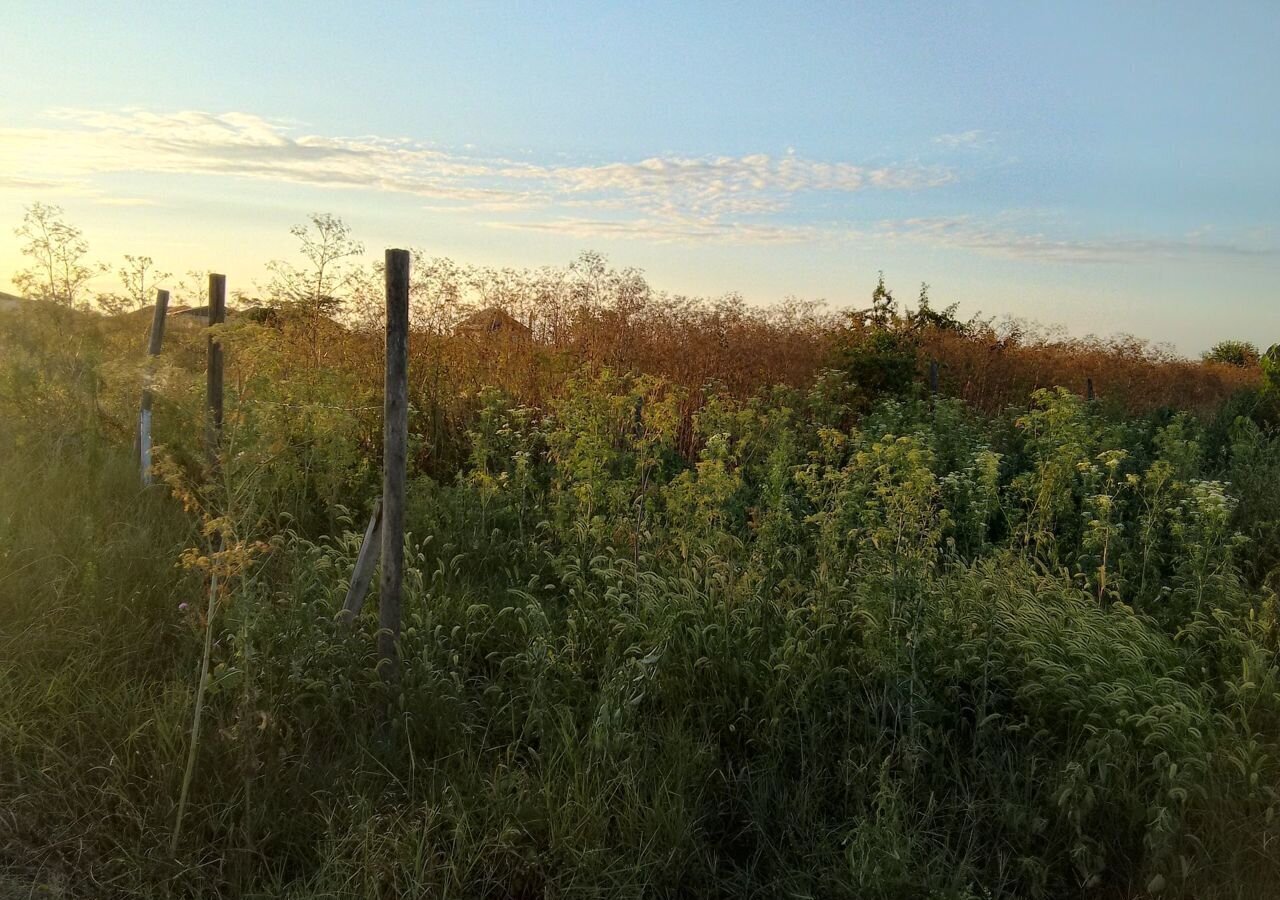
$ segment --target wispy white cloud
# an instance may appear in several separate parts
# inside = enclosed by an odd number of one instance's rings
[[[541,163],[484,156],[469,148],[460,152],[401,137],[308,135],[296,124],[243,113],[61,110],[52,111],[44,127],[0,127],[0,193],[31,198],[79,196],[100,204],[143,205],[155,202],[133,180],[127,196],[110,190],[110,176],[149,174],[238,178],[405,195],[417,198],[424,208],[464,215],[493,228],[567,235],[589,241],[614,238],[658,242],[764,244],[808,242],[910,242],[1014,259],[1097,264],[1211,255],[1243,257],[1272,254],[1274,245],[1253,238],[1233,240],[1206,231],[1179,237],[1068,237],[1032,217],[1000,216],[985,220],[964,216],[916,217],[875,223],[872,204],[854,199],[871,192],[929,193],[958,180],[952,168],[911,163],[873,165],[808,159],[789,149],[781,155],[667,156],[593,164]],[[993,142],[990,133],[974,130],[936,136],[933,143],[948,148],[984,147]],[[804,197],[815,197],[841,210],[830,222],[805,221]]]
[[[291,125],[244,113],[183,112],[160,114],[143,110],[95,111],[62,109],[51,112],[52,124],[42,128],[0,128],[0,171],[13,172],[30,182],[85,180],[107,173],[189,174],[262,179],[324,187],[363,189],[411,195],[454,209],[504,211],[591,207],[630,212],[635,233],[724,232],[745,222],[761,228],[758,220],[786,211],[799,194],[853,194],[864,191],[922,190],[947,184],[953,177],[948,169],[910,164],[871,167],[811,160],[789,153],[779,156],[655,157],[635,162],[611,162],[595,165],[544,165],[451,152],[408,139],[373,136],[338,137],[303,134]]]
[[[994,143],[994,137],[990,134],[981,130],[975,129],[962,132],[942,134],[932,138],[934,143],[950,149],[987,147]]]
[[[103,196],[93,199],[96,204],[107,206],[130,207],[146,207],[163,205],[158,201],[152,198],[125,196],[119,196],[112,195],[108,196]]]
[[[0,190],[27,191],[45,191],[60,188],[60,182],[54,179],[27,177],[22,177],[8,174],[0,173]]]
[[[626,220],[556,217],[546,220],[524,221],[495,221],[487,224],[498,229],[560,234],[583,239],[610,238],[647,241],[657,243],[698,242],[710,243],[775,244],[814,242],[830,238],[831,234],[819,228],[807,226],[703,221],[693,219],[677,220],[646,218]]]
[[[623,195],[653,213],[714,216],[765,214],[785,209],[789,197],[804,193],[850,194],[865,190],[918,190],[945,185],[954,179],[950,170],[909,165],[871,168],[852,164],[813,161],[790,154],[779,157],[758,154],[741,157],[685,158],[650,158],[637,163],[614,163],[597,166],[536,169],[536,176],[572,195]]]
[[[1119,263],[1177,259],[1195,256],[1257,257],[1276,255],[1275,246],[1254,241],[1209,240],[1209,230],[1199,229],[1183,236],[1165,237],[1140,237],[1120,235],[1096,238],[1060,237],[1036,229],[1033,223],[1023,222],[1021,229],[1006,221],[986,222],[966,216],[927,217],[881,222],[874,231],[876,238],[971,250],[990,256],[1058,263]]]

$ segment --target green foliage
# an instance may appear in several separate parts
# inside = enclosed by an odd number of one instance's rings
[[[1258,405],[1253,415],[1257,422],[1271,428],[1280,427],[1280,344],[1275,344],[1261,357],[1260,364],[1263,378],[1258,400]]]
[[[1023,407],[986,419],[956,400],[850,394],[846,373],[743,400],[709,387],[696,398],[658,378],[585,370],[547,404],[527,406],[499,389],[480,389],[458,404],[456,464],[429,459],[422,415],[414,411],[401,684],[389,688],[374,668],[375,596],[352,630],[335,622],[377,484],[378,384],[355,370],[305,364],[287,329],[246,322],[222,329],[228,352],[248,362],[228,389],[227,450],[217,479],[206,478],[199,448],[200,380],[179,354],[160,375],[165,474],[175,492],[139,491],[128,440],[141,364],[110,329],[54,306],[0,331],[0,676],[0,860],[16,876],[98,896],[829,897],[939,898],[1175,895],[1191,897],[1265,896],[1280,875],[1280,674],[1276,595],[1280,520],[1280,438],[1246,415],[1218,428],[1178,414],[1116,421],[1066,390],[1040,391]],[[210,669],[183,830],[169,854],[204,648]]]
[[[1218,343],[1202,356],[1207,362],[1216,362],[1234,366],[1245,367],[1258,365],[1260,358],[1259,349],[1253,344],[1247,341],[1227,340]]]
[[[1015,421],[1024,436],[1024,446],[1031,463],[1029,469],[1012,479],[1010,487],[1021,506],[1020,534],[1023,544],[1048,559],[1057,559],[1063,546],[1078,542],[1080,535],[1080,507],[1086,493],[1090,475],[1097,472],[1092,463],[1096,452],[1096,424],[1088,417],[1082,400],[1069,390],[1059,389],[1036,391],[1030,410]]]
[[[850,327],[839,335],[832,358],[832,366],[842,372],[860,393],[862,407],[869,406],[873,399],[886,395],[895,396],[908,393],[916,379],[918,364],[916,343],[907,322],[899,316],[897,303],[880,274],[869,309],[851,315]],[[929,309],[926,301],[921,309]]]
[[[935,329],[940,331],[965,332],[969,326],[957,317],[958,304],[952,304],[940,310],[933,309],[929,297],[929,286],[922,283],[915,311],[907,313],[907,324],[914,332],[926,329]]]
[[[1239,498],[1231,525],[1250,541],[1242,560],[1245,570],[1255,582],[1270,578],[1274,586],[1280,578],[1280,433],[1264,430],[1250,419],[1238,419],[1231,433],[1230,462],[1223,476]]]
[[[916,378],[918,363],[915,345],[909,335],[894,331],[877,329],[841,348],[834,359],[834,365],[848,376],[850,381],[860,389],[863,397],[868,399],[885,395],[901,395],[909,392]]]
[[[1271,346],[1259,361],[1264,374],[1264,391],[1269,392],[1280,391],[1280,343]]]

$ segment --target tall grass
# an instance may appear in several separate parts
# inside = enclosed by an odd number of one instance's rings
[[[1267,896],[1280,873],[1280,694],[1269,479],[1280,457],[1276,436],[1242,418],[1221,429],[1189,416],[1113,417],[1069,391],[1043,392],[993,416],[957,400],[863,398],[836,376],[749,394],[577,365],[535,404],[518,390],[479,390],[442,420],[454,450],[440,459],[425,407],[417,410],[401,684],[392,691],[375,672],[372,613],[348,628],[335,621],[374,488],[368,380],[360,365],[294,366],[288,327],[231,326],[226,457],[218,484],[205,484],[198,460],[198,381],[179,355],[163,375],[166,471],[177,491],[141,490],[128,445],[138,346],[97,320],[77,320],[59,340],[43,320],[5,325],[0,365],[0,767],[0,857],[11,881],[72,896],[843,897]],[[206,641],[209,666],[197,743],[189,740]],[[207,614],[205,574],[221,564],[227,576]]]

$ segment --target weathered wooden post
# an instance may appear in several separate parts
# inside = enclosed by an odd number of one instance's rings
[[[211,333],[207,341],[207,391],[206,450],[211,472],[216,472],[223,420],[223,379],[224,363],[221,342]],[[225,275],[210,273],[208,283],[208,324],[210,328],[222,324],[225,320],[226,282]]]
[[[1093,379],[1090,377],[1087,378],[1087,400],[1092,403],[1095,399],[1095,393]]]
[[[939,391],[939,365],[937,360],[931,360],[929,366],[929,388],[931,396],[936,397]]]
[[[400,634],[404,559],[404,532],[407,455],[407,383],[409,318],[410,252],[400,249],[387,249],[385,256],[386,315],[385,349],[384,460],[382,506],[382,547],[378,650],[384,678],[394,680],[398,674],[396,643]]]
[[[141,400],[138,439],[138,447],[142,485],[146,487],[152,485],[152,422],[153,392],[152,387],[154,375],[152,368],[155,358],[160,355],[164,334],[170,292],[158,289],[149,338],[147,368],[144,374],[144,382]]]

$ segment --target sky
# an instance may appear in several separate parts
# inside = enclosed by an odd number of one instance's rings
[[[8,40],[0,74],[0,290],[23,264],[14,230],[31,202],[56,203],[85,233],[95,257],[116,265],[125,253],[150,255],[166,271],[223,270],[231,287],[249,291],[265,280],[265,263],[295,252],[289,229],[315,211],[341,216],[374,256],[395,245],[482,265],[525,267],[568,263],[585,248],[604,252],[615,265],[640,267],[661,290],[714,296],[733,291],[761,305],[791,296],[865,307],[879,270],[903,300],[927,281],[935,305],[959,302],[961,314],[1025,317],[1079,335],[1133,333],[1195,355],[1220,339],[1280,342],[1280,2],[643,3],[271,3],[112,3],[0,0]]]

